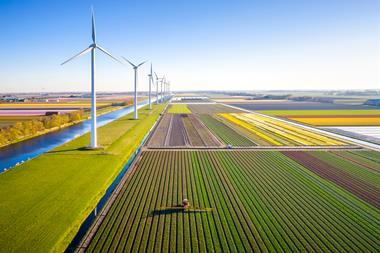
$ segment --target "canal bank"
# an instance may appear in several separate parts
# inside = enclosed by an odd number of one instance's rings
[[[48,133],[17,143],[0,148],[0,173],[13,167],[29,160],[57,147],[82,135],[89,132],[91,122],[88,119],[82,122],[53,132]],[[98,127],[102,126],[111,122],[132,112],[133,110],[133,106],[130,106],[114,111],[98,116],[97,119]],[[138,104],[139,108],[146,106],[149,101],[143,101]]]
[[[146,134],[158,118],[165,105],[154,105],[153,110],[141,109],[139,113],[140,120],[133,120],[131,113],[99,128],[99,144],[105,148],[101,150],[83,151],[83,147],[87,145],[89,138],[89,134],[84,135],[13,169],[0,175],[0,203],[0,244],[5,251],[9,252],[16,251],[31,252],[64,251],[75,235],[82,223],[95,207],[104,194],[107,188],[111,185]]]

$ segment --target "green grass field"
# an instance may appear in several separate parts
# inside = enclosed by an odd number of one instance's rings
[[[168,110],[168,113],[179,114],[191,114],[191,112],[187,106],[186,104],[173,104],[173,106],[172,104]]]
[[[278,116],[295,116],[308,115],[312,116],[337,115],[348,115],[346,116],[353,115],[380,115],[380,110],[260,110],[256,112],[258,112],[269,115]]]
[[[266,151],[144,151],[138,166],[127,180],[91,242],[88,252],[379,252],[380,224],[380,211],[337,185],[318,176],[299,164],[278,152]],[[186,210],[172,209],[180,204],[183,198],[189,199],[192,208]]]
[[[89,134],[80,137],[52,151],[38,157],[0,175],[0,238],[1,252],[37,252],[64,251],[76,233],[81,224],[95,206],[108,187],[116,177],[139,143],[163,110],[166,105],[158,105],[149,110],[145,108],[139,110],[139,120],[132,120],[132,114],[123,117],[98,129],[99,144],[105,149],[94,151],[83,151],[82,148],[89,144]]]

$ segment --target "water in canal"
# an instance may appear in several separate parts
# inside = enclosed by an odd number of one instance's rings
[[[89,132],[91,123],[90,120],[86,120],[80,123],[60,130],[49,133],[27,140],[1,148],[0,149],[0,173],[32,158],[34,158],[63,144],[79,136]],[[101,126],[111,122],[133,111],[133,106],[129,106],[129,107],[108,113],[97,117],[97,122],[98,126]],[[147,100],[138,104],[138,109],[148,104]]]

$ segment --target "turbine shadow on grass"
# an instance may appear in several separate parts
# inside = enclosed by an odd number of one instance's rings
[[[61,154],[63,155],[67,153],[68,154],[73,154],[72,152],[78,151],[79,152],[85,154],[91,152],[96,152],[99,154],[108,154],[105,151],[104,147],[99,147],[94,149],[86,146],[83,147],[75,148],[68,149],[54,150],[46,152],[46,154]]]

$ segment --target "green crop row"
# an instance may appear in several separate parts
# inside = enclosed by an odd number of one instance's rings
[[[200,115],[199,116],[199,117],[205,125],[225,143],[225,144],[229,144],[235,146],[256,146],[256,144],[252,142],[252,141],[238,133],[223,123],[209,115],[204,114]]]
[[[378,241],[380,234],[379,210],[369,205],[333,183],[325,180],[279,152],[267,151],[143,151],[139,162],[134,168],[90,244],[88,251],[117,252],[207,252],[300,252],[379,252],[380,248]],[[183,197],[190,200],[191,208],[184,211],[173,208],[181,204]]]

